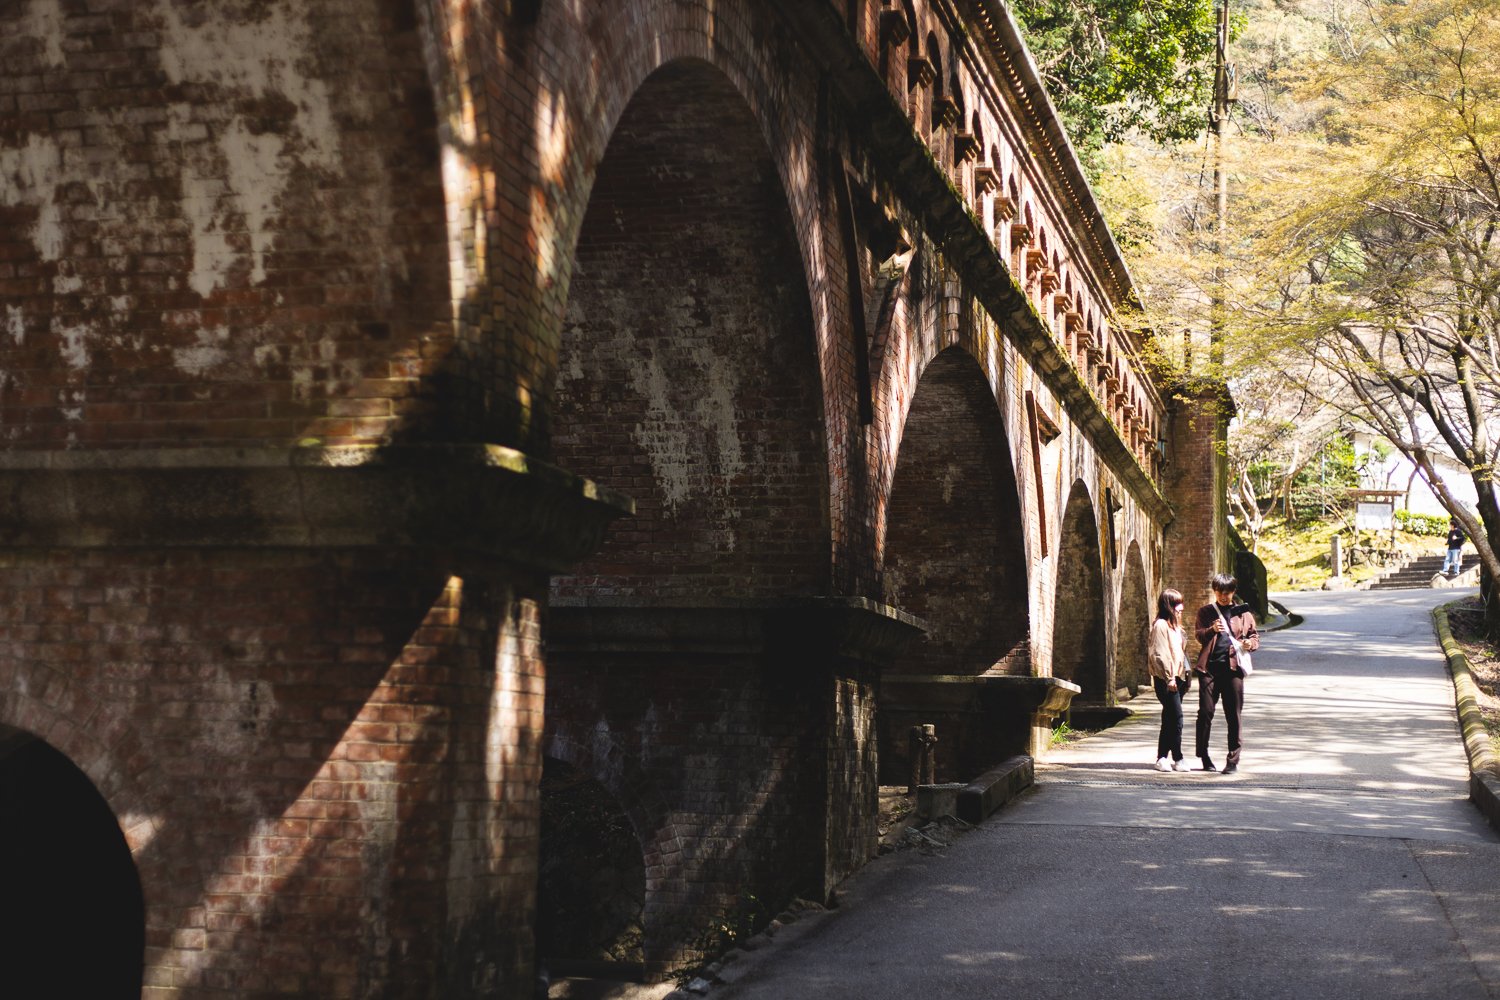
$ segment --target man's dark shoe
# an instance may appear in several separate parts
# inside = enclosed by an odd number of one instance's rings
[[[1202,770],[1210,772],[1216,771],[1217,769],[1211,759],[1207,757],[1200,758],[1202,766]]]
[[[1225,775],[1228,775],[1236,773],[1238,769],[1236,764],[1231,763],[1226,765],[1223,769],[1221,773]]]

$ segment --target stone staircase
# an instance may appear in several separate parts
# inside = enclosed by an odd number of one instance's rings
[[[1376,590],[1426,588],[1430,586],[1432,577],[1441,571],[1444,560],[1444,554],[1438,554],[1418,557],[1401,568],[1373,583],[1368,589]],[[1474,558],[1471,554],[1466,561],[1472,565]]]

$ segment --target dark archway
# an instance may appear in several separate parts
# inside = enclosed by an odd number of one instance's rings
[[[578,242],[559,362],[552,443],[558,464],[632,496],[637,514],[613,527],[597,557],[553,585],[558,596],[723,598],[776,597],[825,593],[830,559],[821,388],[807,285],[786,195],[766,144],[742,97],[720,71],[705,63],[683,61],[659,69],[639,89],[618,123],[598,172]]]
[[[1107,674],[1103,573],[1098,527],[1093,504],[1086,486],[1080,479],[1072,486],[1062,519],[1055,589],[1052,666],[1053,676],[1078,684],[1082,689],[1073,704],[1106,705],[1114,701]]]
[[[1149,591],[1139,544],[1132,540],[1125,557],[1125,566],[1116,617],[1116,664],[1114,688],[1128,688],[1133,696],[1140,686],[1150,684],[1147,660],[1148,632],[1155,610],[1154,595]]]
[[[111,1000],[141,996],[145,940],[144,897],[135,864],[115,815],[86,775],[61,753],[30,734],[0,726],[0,856],[5,867],[0,896],[0,967],[4,968],[5,993],[16,996],[77,996]]]
[[[888,510],[884,580],[887,601],[923,619],[929,627],[926,638],[908,655],[905,672],[940,674],[1029,674],[1029,611],[1022,515],[1005,427],[988,381],[972,356],[957,346],[941,353],[930,363],[919,382],[904,426]]]
[[[937,726],[936,776],[939,781],[968,780],[1026,744],[1026,726],[1003,682],[1030,675],[1029,599],[1022,515],[1005,427],[992,389],[980,366],[966,350],[954,346],[937,355],[921,375],[905,420],[886,513],[883,578],[886,602],[923,619],[928,631],[883,677],[878,718],[882,782],[903,785],[910,779],[913,750],[909,737],[914,725]]]
[[[546,738],[626,747],[621,758],[593,760],[587,771],[616,792],[647,848],[643,945],[647,977],[656,978],[701,956],[706,930],[748,896],[771,906],[823,894],[824,830],[830,810],[826,737],[832,684],[826,670],[788,668],[767,652],[790,603],[828,594],[831,555],[821,373],[803,256],[786,189],[755,115],[727,76],[709,63],[683,59],[653,72],[627,104],[600,162],[578,239],[560,348],[551,437],[557,464],[633,497],[637,513],[613,525],[597,555],[553,583],[549,612]],[[681,842],[666,861],[657,849],[670,814]],[[665,809],[644,808],[636,798],[645,784],[665,799]],[[628,758],[642,781],[615,783],[612,775]],[[604,912],[612,905],[603,893],[593,901]]]
[[[541,853],[539,864],[537,933],[539,961],[553,973],[593,973],[602,971],[640,975],[644,961],[644,916],[646,873],[642,849],[632,823],[615,797],[603,785],[575,766],[551,757],[545,757],[541,787]]]

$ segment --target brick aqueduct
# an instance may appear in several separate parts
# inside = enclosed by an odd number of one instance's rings
[[[661,977],[711,945],[714,930],[801,897],[819,900],[874,853],[877,784],[904,781],[911,724],[938,723],[940,778],[970,778],[1012,753],[1037,751],[1067,700],[1102,708],[1140,681],[1151,593],[1211,569],[1214,420],[1169,403],[1140,363],[1140,336],[1117,322],[1131,281],[1000,0],[16,0],[0,5],[0,774],[7,969],[38,968],[56,996],[530,997],[537,962],[627,961]]]

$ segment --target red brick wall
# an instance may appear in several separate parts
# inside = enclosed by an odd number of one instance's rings
[[[1122,575],[1116,615],[1115,670],[1111,688],[1128,688],[1133,696],[1140,685],[1150,685],[1147,653],[1149,628],[1155,616],[1156,594],[1149,592],[1140,545],[1132,541],[1121,562]]]
[[[0,437],[10,448],[369,441],[431,434],[448,326],[442,322],[447,286],[443,202],[432,97],[410,3],[375,0],[336,4],[204,5],[167,2],[75,5],[41,0],[0,10],[0,337]]]
[[[824,896],[824,819],[831,804],[827,799],[830,693],[824,666],[740,653],[571,653],[553,650],[549,658],[546,753],[579,765],[611,787],[635,819],[647,860],[645,943],[647,970],[658,976],[703,954],[700,949],[718,943],[715,927],[759,918],[756,930],[794,896]]]
[[[542,689],[534,593],[459,579],[403,555],[262,552],[38,554],[8,559],[0,601],[0,718],[47,741],[81,767],[113,807],[134,853],[146,897],[146,986],[218,994],[356,995],[378,985],[404,996],[488,995],[483,990],[433,988],[481,966],[506,979],[526,974],[535,865],[535,786]]]
[[[1164,478],[1165,491],[1176,513],[1165,533],[1165,568],[1163,584],[1183,593],[1188,615],[1213,598],[1209,580],[1214,573],[1233,571],[1227,535],[1227,464],[1224,460],[1228,418],[1225,397],[1213,389],[1198,393],[1183,393],[1176,399],[1168,428],[1168,465]],[[1196,653],[1196,643],[1189,641],[1190,655]]]
[[[509,444],[618,484],[642,503],[609,552],[564,585],[570,596],[664,601],[769,599],[827,593],[878,598],[887,520],[899,565],[927,561],[948,594],[961,594],[956,537],[981,539],[980,595],[1027,590],[1036,621],[1074,578],[1013,553],[1010,469],[1025,462],[1017,395],[1039,377],[962,291],[958,268],[926,242],[876,364],[873,423],[862,426],[835,180],[852,170],[919,243],[936,219],[993,218],[941,134],[942,168],[970,202],[921,205],[862,149],[822,50],[799,37],[799,5],[774,0],[541,2],[535,22],[514,17],[526,4],[388,0],[223,3],[32,0],[0,9],[0,445],[7,449],[247,447],[427,440]],[[80,767],[120,818],[147,896],[147,982],[153,993],[524,997],[528,995],[544,674],[537,619],[544,581],[501,560],[474,566],[445,553],[326,549],[220,550],[184,539],[181,551],[7,552],[0,563],[0,725],[40,736]],[[550,686],[561,745],[588,747],[601,720],[631,754],[619,755],[634,818],[685,811],[642,842],[661,899],[699,918],[721,906],[737,883],[821,889],[864,858],[872,841],[874,676],[834,655],[789,679],[758,653],[698,660],[562,659]],[[966,510],[928,546],[923,517],[884,507],[899,465],[934,467],[945,434],[964,468],[997,470],[975,506],[1008,526],[997,534]],[[904,452],[902,425],[926,361],[958,343],[978,365],[961,398],[981,428],[915,433],[930,449]],[[1005,150],[993,165],[1066,252],[1078,288],[1089,252],[1038,199],[1039,169]],[[1049,465],[1093,483],[1102,475],[1087,436],[1070,424]],[[873,62],[881,58],[874,1],[834,5]],[[983,112],[986,135],[1006,135],[981,83],[964,76],[965,108]],[[1022,649],[1025,627],[953,654],[981,669],[989,648]],[[652,79],[646,101],[625,110],[652,72],[679,59],[701,67]],[[968,603],[943,622],[955,644],[982,607]],[[941,31],[947,90],[963,36]],[[915,38],[940,27],[942,13],[923,0]],[[1055,534],[1066,497],[1051,491],[1044,511]]]

